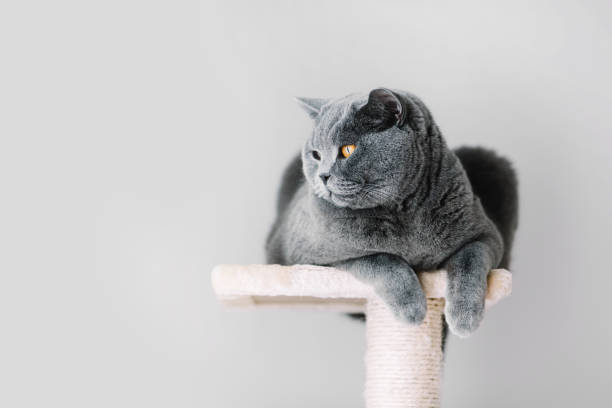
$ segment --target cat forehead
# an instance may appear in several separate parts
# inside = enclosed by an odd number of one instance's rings
[[[338,144],[344,142],[346,138],[352,136],[347,134],[351,128],[355,113],[363,106],[367,103],[367,94],[354,94],[343,98],[333,100],[324,105],[315,121],[313,136],[313,141],[319,144],[328,143]]]

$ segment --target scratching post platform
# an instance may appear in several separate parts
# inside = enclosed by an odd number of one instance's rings
[[[440,386],[442,367],[442,352],[441,348],[443,321],[444,298],[446,293],[446,271],[420,272],[419,278],[427,299],[427,315],[422,325],[414,326],[398,321],[369,285],[361,282],[348,273],[332,268],[307,265],[282,266],[278,265],[220,265],[213,270],[212,277],[213,287],[220,301],[229,306],[286,307],[305,307],[355,313],[362,312],[367,314],[366,329],[367,342],[365,399],[367,408],[419,408],[440,406]],[[507,270],[500,269],[489,272],[486,306],[489,307],[511,293],[512,276]]]

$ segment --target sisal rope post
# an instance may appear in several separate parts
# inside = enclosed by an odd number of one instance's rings
[[[442,339],[444,299],[427,299],[427,314],[422,325],[414,326],[399,322],[385,304],[378,298],[368,299],[366,310],[367,315],[366,328],[367,347],[366,356],[366,381],[365,398],[367,408],[407,408],[440,407],[440,387],[443,357],[442,352]]]
[[[382,300],[376,295],[371,287],[357,280],[348,273],[331,268],[308,265],[283,266],[279,265],[220,265],[213,270],[212,277],[213,288],[220,301],[228,306],[241,307],[304,307],[354,313],[363,312],[367,314],[366,327],[367,341],[365,399],[367,408],[435,408],[440,406],[440,388],[443,363],[442,340],[444,299],[446,292],[446,271],[439,271],[419,273],[419,278],[427,299],[427,312],[424,322],[417,326],[398,321]],[[512,277],[508,271],[499,268],[489,273],[485,306],[489,307],[511,293]]]

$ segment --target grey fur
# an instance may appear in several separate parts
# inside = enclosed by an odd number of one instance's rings
[[[449,281],[445,314],[451,332],[466,337],[478,327],[483,315],[487,273],[490,269],[509,262],[509,251],[517,221],[516,178],[508,161],[487,150],[466,147],[456,152],[469,163],[466,171],[455,153],[448,148],[429,111],[419,99],[409,93],[380,88],[367,94],[355,94],[331,100],[301,98],[300,102],[314,120],[314,128],[300,155],[293,160],[283,176],[277,208],[278,216],[269,234],[266,247],[268,262],[284,264],[314,264],[335,266],[353,273],[357,278],[370,283],[398,317],[410,323],[420,323],[425,315],[426,303],[414,270],[448,269]],[[347,159],[339,155],[340,145],[356,144],[355,152]],[[483,203],[474,193],[474,189],[482,190]]]

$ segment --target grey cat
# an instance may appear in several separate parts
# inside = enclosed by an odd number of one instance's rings
[[[491,151],[479,148],[449,149],[429,111],[420,99],[407,92],[378,88],[367,94],[353,94],[339,99],[297,99],[314,120],[314,129],[299,155],[291,162],[283,176],[277,204],[277,218],[268,236],[266,246],[267,262],[282,264],[312,264],[333,266],[348,271],[361,280],[369,283],[400,319],[412,324],[419,324],[426,315],[426,300],[415,271],[445,268],[448,272],[448,287],[445,317],[451,331],[460,336],[467,336],[477,329],[483,316],[487,274],[492,268],[509,266],[511,248],[518,217],[518,197],[516,176],[509,162]]]

